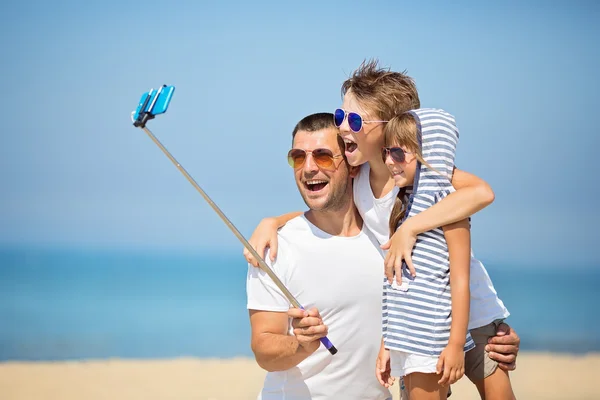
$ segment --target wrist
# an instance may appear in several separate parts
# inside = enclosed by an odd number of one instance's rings
[[[305,342],[298,342],[299,345],[297,351],[300,352],[305,355],[308,356],[312,354],[318,349],[320,345],[320,341],[316,340],[317,341]]]
[[[414,237],[415,237],[420,233],[418,229],[418,226],[416,226],[415,219],[414,217],[409,217],[404,221],[400,227],[400,229],[404,230],[405,232]]]
[[[461,349],[465,346],[466,340],[464,339],[456,339],[450,338],[450,339],[447,346],[448,347],[462,348]]]
[[[276,217],[267,217],[263,219],[263,224],[268,226],[270,228],[278,229],[279,227],[279,219]]]

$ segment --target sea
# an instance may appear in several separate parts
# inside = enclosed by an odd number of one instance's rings
[[[249,320],[246,305],[245,283],[247,267],[239,249],[211,254],[185,254],[144,251],[120,251],[43,248],[2,248],[0,252],[0,361],[17,360],[68,360],[122,358],[159,358],[192,357],[212,358],[251,357]],[[600,350],[600,266],[569,266],[550,269],[527,265],[499,265],[485,263],[500,296],[512,314],[507,321],[521,336],[521,350],[581,354]]]

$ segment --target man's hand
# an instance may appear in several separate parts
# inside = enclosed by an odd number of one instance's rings
[[[292,318],[292,322],[293,332],[299,343],[307,352],[312,353],[319,348],[321,338],[326,336],[328,332],[328,327],[324,324],[318,311],[315,307],[308,310],[304,310],[297,308],[290,308],[287,315]]]
[[[407,219],[396,231],[388,241],[380,247],[384,250],[389,250],[384,260],[385,276],[392,285],[394,273],[398,284],[401,284],[402,271],[402,261],[405,261],[412,276],[416,277],[416,272],[412,262],[412,251],[415,244],[417,235],[410,229],[410,219]]]
[[[499,325],[495,336],[489,339],[485,349],[489,353],[489,357],[499,363],[498,367],[505,371],[511,371],[516,369],[516,359],[519,351],[520,339],[516,333],[508,324],[503,323]]]
[[[249,243],[261,257],[264,257],[266,249],[270,247],[270,256],[271,262],[274,262],[276,258],[278,249],[277,234],[278,226],[277,219],[273,217],[268,217],[263,219],[262,219],[248,241]],[[258,261],[251,253],[248,249],[244,248],[243,254],[249,264],[253,265],[254,267],[258,267]]]

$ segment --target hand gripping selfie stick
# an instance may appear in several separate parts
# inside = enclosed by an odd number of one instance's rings
[[[189,174],[185,169],[171,154],[146,126],[147,122],[159,114],[165,113],[167,109],[174,91],[174,87],[164,85],[157,90],[152,89],[142,95],[140,102],[136,110],[132,114],[133,125],[144,130],[147,134],[203,197],[244,246],[254,257],[258,262],[261,269],[267,273],[293,306],[304,310],[304,308],[284,285],[273,271],[226,216]],[[329,351],[333,355],[337,353],[337,350],[326,336],[319,340]]]

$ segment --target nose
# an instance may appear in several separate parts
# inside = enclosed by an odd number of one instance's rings
[[[305,162],[303,166],[304,173],[312,174],[318,172],[319,169],[313,157],[312,152],[308,153],[307,153]]]
[[[384,163],[389,166],[391,166],[395,164],[389,152],[385,152],[385,156]]]
[[[346,114],[342,123],[339,127],[340,132],[349,132],[351,131],[348,123],[348,118]]]

